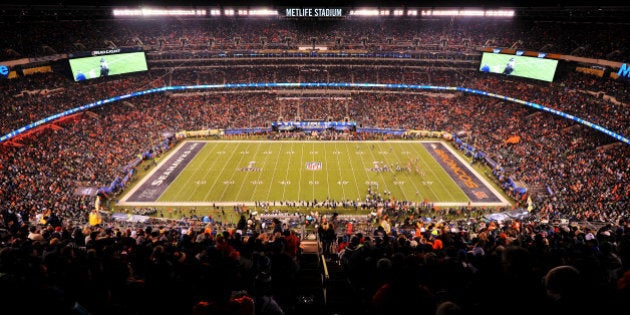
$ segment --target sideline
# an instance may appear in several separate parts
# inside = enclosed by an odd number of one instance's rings
[[[464,207],[468,206],[477,207],[494,207],[509,206],[512,204],[499,192],[465,160],[450,146],[439,140],[337,140],[333,141],[327,140],[225,140],[183,140],[165,157],[128,192],[121,198],[115,206],[163,207],[189,207],[236,206],[238,205],[252,207],[256,205],[256,201],[249,200],[188,202],[189,201],[165,202],[154,201],[149,202],[128,201],[130,196],[134,195],[137,191],[144,188],[149,180],[156,172],[161,171],[174,155],[179,154],[183,146],[192,142],[207,143],[270,143],[320,143],[324,142],[347,143],[408,143],[412,142],[423,144],[439,143],[444,148],[450,152],[455,159],[464,167],[468,170],[490,191],[501,201],[497,202],[434,202],[433,205],[440,207]],[[444,168],[442,163],[437,164]],[[272,204],[273,201],[266,201]],[[289,202],[299,202],[287,200]],[[452,179],[457,182],[456,178]]]

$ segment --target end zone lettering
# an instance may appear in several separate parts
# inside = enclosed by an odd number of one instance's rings
[[[479,186],[464,170],[460,168],[458,164],[444,151],[440,149],[435,149],[435,151],[439,157],[443,159],[444,163],[451,168],[455,175],[463,182],[466,187],[471,188],[478,188]]]

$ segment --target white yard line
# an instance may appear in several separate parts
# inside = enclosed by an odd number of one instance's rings
[[[299,171],[299,177],[297,185],[298,185],[297,199],[299,199],[299,197],[301,193],[301,185],[303,176],[303,172],[305,168],[304,157],[304,146],[301,146],[300,162]],[[287,170],[288,172],[288,167]]]
[[[252,172],[250,171],[246,171],[243,181],[236,194],[236,198],[239,198],[244,186],[249,182],[248,178]],[[252,161],[252,158],[258,155],[258,151],[259,152],[262,145],[263,144],[259,143],[256,149],[256,153],[252,154],[248,152],[247,154],[244,154],[244,156],[248,156],[250,161]],[[258,185],[256,184],[255,183],[251,196],[250,194],[250,199]],[[248,147],[248,151],[250,149],[249,145]],[[233,173],[236,174],[236,173],[237,172]]]
[[[364,195],[361,192],[359,185],[358,187],[358,182],[355,171],[353,165],[355,164],[351,163],[350,164],[350,165],[354,180],[356,189],[358,195],[360,196]],[[338,151],[338,145],[339,144],[335,143],[335,150]],[[338,154],[337,157],[338,164],[339,164],[340,156],[340,154]],[[344,199],[347,200],[349,199],[344,195]],[[346,151],[347,149],[347,144],[346,146]],[[340,173],[341,171],[341,166],[340,168]]]
[[[316,187],[317,185],[315,183],[315,171],[312,171],[312,195],[310,200],[316,199],[315,196]],[[326,161],[325,165],[327,165],[327,158],[325,153],[326,153],[325,149],[326,145],[324,145],[324,160]],[[328,185],[328,196],[330,196],[330,185]],[[329,182],[328,179],[328,174],[327,170],[325,170],[327,178],[327,182]],[[314,151],[315,143],[313,143],[313,149],[310,151]],[[313,162],[317,162],[318,161],[313,160]],[[324,165],[322,165],[322,170],[324,167]],[[312,154],[313,156],[315,155],[313,154]]]
[[[370,175],[370,172],[368,167],[366,167],[365,162],[363,158],[358,159],[361,161],[363,171],[365,172],[367,176],[366,176],[368,181],[371,182],[374,181]],[[367,188],[362,194],[359,188],[357,188],[359,193],[359,200],[364,200],[366,195],[367,195]],[[345,144],[346,148],[346,152],[350,155],[350,151],[348,148],[348,143]],[[351,168],[354,174],[354,163],[351,163]],[[367,184],[372,187],[371,183]],[[350,160],[352,160],[349,155]],[[358,186],[358,181],[356,185]]]
[[[347,200],[346,194],[345,191],[345,186],[343,183],[344,179],[343,172],[339,159],[339,157],[337,157],[337,161],[340,177],[340,185],[342,189],[342,196],[343,196],[342,200]],[[328,195],[330,196],[330,185],[328,185],[329,193]],[[328,178],[328,176],[329,172],[326,172]],[[328,182],[330,182],[329,179]]]
[[[396,174],[399,175],[403,175],[406,177],[407,181],[411,183],[416,191],[418,191],[418,187],[416,186],[414,181],[410,173],[401,172],[401,174]],[[406,166],[399,156],[399,155],[395,153],[398,151],[394,150],[393,150],[392,154],[394,155],[400,165],[401,168]],[[405,200],[412,201],[413,199],[408,197],[405,192],[405,190],[402,185],[399,184],[398,186],[402,193],[404,198],[402,199]]]
[[[378,177],[380,177],[382,181],[384,186],[385,186],[384,189],[391,193],[391,189],[390,189],[386,179],[385,178],[384,179],[383,172],[378,172]],[[373,150],[370,150],[370,152],[373,161],[377,161],[378,159],[376,158],[374,153]],[[381,150],[382,150],[381,145],[382,141],[378,142],[376,142],[378,145],[376,149]],[[383,161],[379,161],[381,162],[383,162],[387,165],[386,161],[387,162],[383,157]],[[385,195],[383,195],[383,199],[385,199]],[[381,189],[381,187],[378,188]]]
[[[289,159],[286,170],[283,188],[283,192],[281,201],[285,201],[286,197],[286,192],[287,186],[294,184],[292,183],[287,183],[287,181],[289,181],[288,175],[289,175],[290,168],[288,167],[290,164],[294,155],[293,144],[298,142],[291,142],[292,146],[291,144],[290,151],[285,152],[289,154]]]
[[[454,197],[450,190],[440,178],[436,173],[435,169],[429,166],[424,158],[419,158],[423,165],[423,169],[427,169],[433,175],[432,177],[434,180],[439,182],[439,184],[448,195],[452,198]],[[465,192],[458,186],[455,180],[450,177],[447,172],[447,177],[451,178],[452,184],[450,186],[454,185],[458,189],[466,196]],[[428,186],[429,190],[436,196],[438,195],[432,188],[431,186]],[[414,151],[419,155],[419,149],[414,147]],[[437,167],[442,168],[440,164],[436,160]],[[423,146],[422,151],[428,153],[426,149]],[[441,143],[433,141],[427,143],[437,143],[438,145]],[[429,155],[432,159],[434,158],[430,155]]]
[[[261,179],[266,168],[265,168],[269,159],[273,152],[271,150],[270,152],[272,153],[265,154],[266,151],[263,151],[263,155],[266,155],[264,162],[261,166],[262,168],[258,176],[257,181],[262,181]],[[254,189],[251,194],[251,196],[254,196],[257,189],[259,185],[254,185]],[[268,183],[263,183],[263,184],[267,184]],[[271,183],[271,182],[269,183],[270,185]],[[268,151],[268,146],[267,149]]]
[[[210,188],[209,188],[204,196],[204,199],[206,199],[211,191],[213,191],[217,183],[217,178],[218,180],[219,176],[216,176],[214,180],[213,180]],[[204,176],[204,178],[207,178],[214,168],[214,167],[219,160],[217,157],[213,162],[212,166],[208,168]],[[210,158],[212,157],[212,154],[211,154],[207,157]],[[218,152],[222,152],[221,151],[217,151],[217,153],[218,155]],[[215,150],[217,147],[218,146],[215,146]],[[224,153],[226,151],[222,150]]]
[[[180,185],[179,189],[175,195],[176,199],[178,198],[180,193],[185,190],[191,186],[188,185],[190,182],[194,177],[195,176],[190,176],[184,184],[185,185]],[[189,164],[193,162],[193,161],[204,149],[205,145],[207,145],[207,143],[205,143],[201,150],[190,160]],[[188,168],[188,166],[181,171],[171,183],[172,184],[176,182],[178,177]],[[169,190],[170,186],[169,184],[169,188],[168,186],[163,193],[163,194],[167,191]],[[205,163],[206,162],[208,158],[204,159],[204,165]],[[155,200],[159,200],[159,196],[158,198]],[[204,178],[206,177],[205,175]]]
[[[327,141],[305,140],[306,141],[287,140],[276,141],[258,140],[210,140],[206,141],[202,140],[188,140],[181,143],[170,153],[165,157],[161,159],[157,166],[146,175],[127,193],[120,200],[118,205],[125,206],[175,206],[179,207],[204,206],[232,206],[236,204],[242,204],[248,206],[254,206],[256,201],[247,201],[243,202],[237,201],[207,202],[127,202],[126,200],[145,184],[152,174],[159,170],[171,156],[176,154],[184,143],[189,142],[193,142],[235,143],[281,143],[279,154],[283,154],[282,148],[284,143],[312,143],[331,142]],[[452,148],[447,144],[442,145],[448,150],[485,185],[501,201],[484,203],[476,202],[471,203],[472,206],[507,206],[511,203],[500,193],[484,178],[475,170]],[[379,140],[367,140],[360,142],[369,144],[398,143],[443,143],[442,141],[430,140],[389,140],[385,141]],[[468,206],[469,202],[433,202],[434,205],[442,207],[459,207]],[[357,141],[335,141],[335,143],[351,144],[357,143]],[[284,185],[283,200],[286,192],[286,185]],[[271,188],[267,192],[267,199],[269,199]],[[286,181],[289,172],[288,167],[285,176]],[[350,156],[350,151],[347,150],[349,159],[354,160]],[[276,158],[276,169],[280,161]],[[381,173],[380,175],[385,185],[387,185]],[[363,159],[360,159],[364,167],[365,167]],[[269,184],[273,184],[274,177]],[[371,157],[375,158],[373,152]],[[293,146],[291,146],[291,151],[293,150]],[[389,190],[388,186],[384,187]]]
[[[334,184],[330,182],[330,176],[328,170],[328,169],[325,170],[326,176],[327,184],[327,196],[331,196],[331,185]],[[324,158],[326,162],[326,166],[328,166],[328,160],[327,156],[326,145],[324,145]]]
[[[147,174],[128,192],[119,200],[119,204],[125,203],[130,196],[134,195],[136,191],[146,183],[154,173],[160,170],[172,156],[178,154],[179,150],[188,142],[195,142],[193,141],[183,141],[178,145],[169,153],[164,157],[161,158],[159,163]],[[208,141],[196,141],[201,142],[205,144]]]
[[[267,195],[266,199],[270,202],[269,197],[271,193],[273,185],[274,180],[275,178],[275,174],[278,172],[272,172],[272,177],[270,181],[270,185],[268,187],[267,191]],[[274,168],[275,169],[277,170],[279,161],[280,160],[279,157],[275,159],[276,161]],[[281,154],[283,146],[283,144],[281,143],[278,150],[278,154]]]
[[[229,186],[232,185],[231,183],[224,186],[226,187],[224,188],[220,198],[218,199],[222,200],[226,193],[229,189]],[[232,158],[240,146],[240,145],[235,148],[230,156],[230,160],[232,160]],[[232,171],[229,182],[235,181],[233,179],[236,172]],[[240,157],[239,163],[243,163],[242,162],[243,159],[246,154],[241,154],[241,159]],[[225,172],[227,164],[222,169],[220,173],[221,175]],[[217,178],[221,178],[221,176],[217,176]],[[207,199],[207,195],[206,195],[204,199]],[[210,192],[209,190],[208,195]],[[240,141],[239,144],[241,144]]]

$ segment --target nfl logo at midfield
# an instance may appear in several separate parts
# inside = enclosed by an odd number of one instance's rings
[[[307,162],[306,165],[306,169],[309,170],[321,170],[322,168],[322,162]]]

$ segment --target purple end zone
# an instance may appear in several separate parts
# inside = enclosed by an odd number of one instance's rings
[[[424,147],[431,155],[454,180],[472,202],[500,202],[501,200],[468,168],[447,149],[443,143],[437,142],[432,143],[423,143]]]
[[[180,173],[205,145],[204,143],[198,142],[186,142],[173,154],[144,182],[133,193],[126,201],[131,202],[155,202]]]

